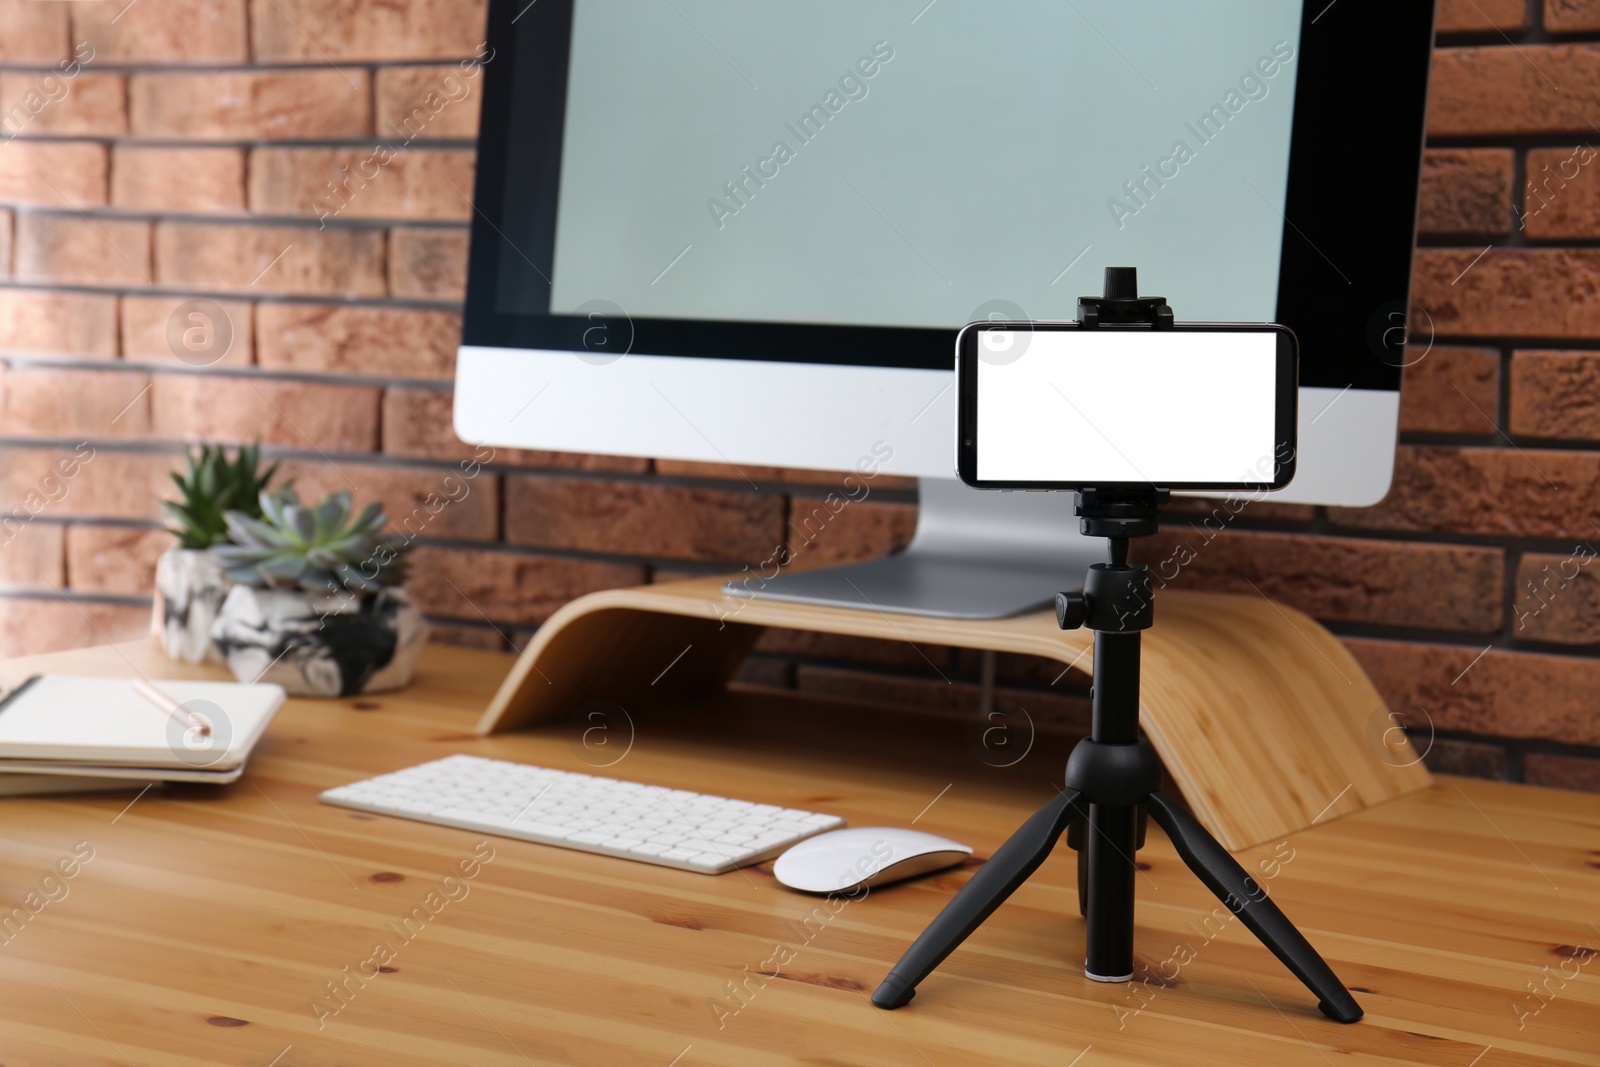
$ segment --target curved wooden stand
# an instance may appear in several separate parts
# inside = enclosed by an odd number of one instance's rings
[[[1244,849],[1428,786],[1431,776],[1390,722],[1386,705],[1344,644],[1307,615],[1261,597],[1167,591],[1156,602],[1156,623],[1143,640],[1141,724],[1197,818],[1230,850]],[[720,691],[766,626],[1025,654],[1053,659],[1090,673],[1092,632],[1059,630],[1050,612],[975,622],[739,598],[724,594],[720,577],[593,593],[567,604],[542,626],[501,686],[476,728],[483,735],[565,716],[586,700],[678,699]]]

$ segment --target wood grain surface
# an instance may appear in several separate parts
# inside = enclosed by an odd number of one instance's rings
[[[1346,814],[1427,786],[1430,776],[1359,664],[1340,641],[1311,617],[1263,597],[1168,591],[1157,596],[1154,628],[1143,636],[1141,724],[1197,816],[1230,851],[1261,844],[1330,816]],[[585,698],[603,696],[626,702],[643,695],[703,696],[719,690],[766,626],[1034,655],[1092,674],[1091,631],[1060,631],[1050,611],[994,620],[955,620],[726,596],[715,577],[593,593],[565,605],[534,636],[477,726],[484,734],[564,717]]]
[[[867,1000],[889,966],[967,877],[964,869],[877,891],[838,907],[779,888],[766,867],[708,877],[318,805],[318,790],[459,751],[838,813],[857,826],[911,825],[974,845],[979,863],[1056,787],[1070,739],[1039,734],[1025,759],[1008,768],[986,766],[965,725],[765,691],[735,691],[715,700],[615,709],[601,736],[590,718],[482,738],[471,727],[512,661],[495,654],[432,647],[407,692],[339,701],[291,701],[271,727],[240,784],[73,797],[0,799],[0,910],[44,902],[0,936],[0,1065],[495,1066],[500,1065],[1002,1065],[1234,1067],[1241,1064],[1498,1066],[1600,1064],[1600,797],[1442,777],[1425,790],[1340,817],[1337,805],[1314,827],[1238,854],[1352,988],[1368,1014],[1353,1027],[1323,1020],[1306,992],[1207,895],[1154,827],[1142,853],[1136,942],[1143,981],[1105,986],[1082,977],[1084,927],[1075,910],[1074,857],[1064,846],[924,985],[912,1006],[887,1014]],[[122,675],[217,676],[213,668],[174,668],[144,643],[0,664],[7,682],[41,669]]]

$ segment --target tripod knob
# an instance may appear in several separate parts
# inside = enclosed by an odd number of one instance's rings
[[[1082,593],[1061,592],[1055,596],[1055,608],[1058,625],[1063,630],[1079,629],[1086,621],[1088,606],[1087,601]]]

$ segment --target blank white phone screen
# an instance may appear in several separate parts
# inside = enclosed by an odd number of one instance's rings
[[[979,481],[1030,481],[1087,484],[1125,482],[1156,484],[1270,482],[1276,437],[1275,384],[1277,336],[1268,331],[1101,330],[1022,331],[982,330],[977,338],[977,474]]]

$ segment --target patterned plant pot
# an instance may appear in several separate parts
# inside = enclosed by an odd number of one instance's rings
[[[223,660],[239,681],[279,683],[290,695],[336,697],[396,689],[408,684],[429,630],[419,608],[402,588],[386,588],[371,596],[328,595],[233,586],[225,600],[211,632]]]
[[[158,558],[155,581],[159,600],[157,611],[164,652],[173,660],[192,663],[221,661],[221,657],[212,640],[212,627],[231,585],[212,556],[207,550],[173,547]]]

